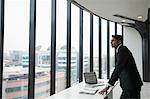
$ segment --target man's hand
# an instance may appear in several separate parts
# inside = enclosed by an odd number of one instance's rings
[[[108,91],[109,87],[106,87],[100,91],[100,92],[98,93],[102,95],[107,94],[107,89]]]

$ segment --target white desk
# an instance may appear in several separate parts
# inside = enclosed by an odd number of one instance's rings
[[[102,86],[97,86],[99,87],[99,91],[98,90],[97,93],[95,95],[83,94],[78,93],[82,90],[80,89],[83,89],[85,87],[85,83],[83,82],[80,83],[69,88],[62,91],[47,98],[45,99],[112,99],[112,91],[113,87],[109,88],[108,93],[107,95],[100,95],[99,93],[100,90],[104,88],[105,86],[106,85]]]

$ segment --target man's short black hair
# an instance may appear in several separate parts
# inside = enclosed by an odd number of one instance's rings
[[[112,37],[116,39],[118,42],[119,40],[123,41],[122,35],[112,35]]]

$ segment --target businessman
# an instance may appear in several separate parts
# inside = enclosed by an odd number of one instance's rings
[[[122,93],[120,99],[140,99],[140,95],[141,87],[143,84],[138,71],[136,65],[136,64],[131,52],[130,51],[126,46],[123,46],[122,42],[123,40],[121,35],[112,35],[112,38],[111,42],[112,48],[116,48],[116,65],[114,70],[112,74],[110,80],[109,78],[108,85],[103,89],[99,92],[99,93],[103,95],[104,94],[108,92],[106,91],[110,88],[109,87],[113,86],[118,79],[120,80],[120,85],[122,89]]]

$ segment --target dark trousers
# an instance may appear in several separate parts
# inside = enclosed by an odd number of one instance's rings
[[[140,97],[141,87],[137,88],[135,88],[131,90],[123,90],[122,94],[121,95],[120,99],[140,99]]]

